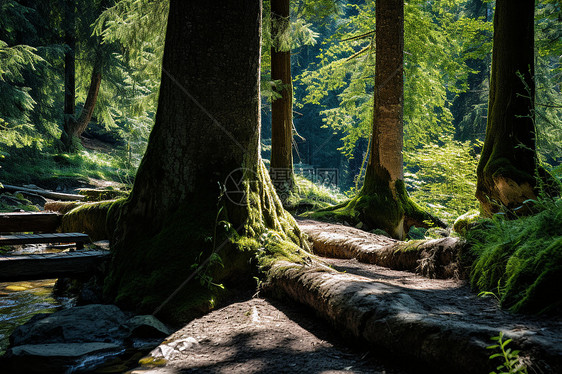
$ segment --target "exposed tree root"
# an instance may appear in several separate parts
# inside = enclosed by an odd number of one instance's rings
[[[299,221],[300,228],[306,233],[313,244],[314,253],[322,256],[340,258],[355,258],[359,261],[387,267],[398,270],[406,270],[415,272],[430,278],[454,278],[465,279],[468,275],[467,269],[461,265],[460,256],[467,243],[457,238],[447,238],[427,240],[420,240],[405,242],[374,234],[350,227],[314,221],[313,220]]]
[[[328,321],[344,336],[364,342],[371,349],[389,352],[421,363],[430,373],[487,373],[494,369],[497,364],[488,359],[491,351],[486,349],[492,336],[496,336],[500,329],[513,340],[512,346],[526,350],[520,354],[533,362],[533,367],[546,372],[559,372],[562,368],[562,353],[559,336],[548,333],[549,337],[540,336],[542,330],[531,322],[506,315],[474,295],[467,298],[462,290],[456,287],[415,290],[396,282],[337,272],[317,265],[299,265],[279,260],[269,269],[266,290],[286,296],[315,310],[318,315]],[[436,305],[431,306],[428,298],[444,296]]]

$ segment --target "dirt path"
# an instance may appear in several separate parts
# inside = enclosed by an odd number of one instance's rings
[[[373,358],[373,354],[364,348],[350,348],[343,344],[342,339],[325,323],[314,316],[309,309],[275,300],[256,298],[232,304],[191,322],[168,338],[166,342],[158,348],[153,356],[167,358],[166,367],[142,367],[131,371],[137,374],[158,373],[336,373],[340,372],[386,374],[406,374],[407,372],[396,369],[390,369]]]

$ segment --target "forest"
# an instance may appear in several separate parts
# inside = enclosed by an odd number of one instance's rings
[[[559,0],[295,0],[209,1],[204,3],[178,0],[1,0],[0,9],[0,371],[8,373],[234,372],[479,373],[562,373],[562,5]]]

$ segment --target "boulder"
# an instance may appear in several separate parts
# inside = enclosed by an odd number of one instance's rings
[[[129,337],[134,338],[141,338],[145,339],[158,338],[165,338],[173,332],[166,326],[152,315],[137,315],[128,320],[125,326],[129,332]]]
[[[95,342],[88,343],[62,343],[40,344],[27,344],[9,348],[6,353],[5,358],[0,364],[1,371],[7,373],[66,373],[70,368],[78,366],[83,362],[82,358],[95,356],[102,357],[105,355],[113,356],[121,352],[123,349],[119,344]]]
[[[17,328],[10,337],[10,345],[14,346],[34,344],[59,343],[109,342],[115,343],[123,341],[128,333],[119,327],[127,321],[127,317],[116,305],[107,305],[93,304],[59,311],[33,320]]]
[[[61,373],[74,370],[90,370],[110,359],[117,358],[121,359],[137,352],[147,353],[162,342],[172,332],[161,322],[152,315],[135,316],[131,318],[115,305],[90,304],[58,311],[52,314],[42,314],[34,316],[25,324],[17,328],[10,337],[10,346],[4,356],[0,358],[0,373]]]

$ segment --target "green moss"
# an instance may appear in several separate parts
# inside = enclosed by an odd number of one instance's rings
[[[434,218],[428,213],[424,211],[414,202],[407,195],[403,181],[397,181],[394,186],[395,194],[388,186],[380,185],[373,185],[362,190],[356,197],[347,202],[309,214],[308,217],[324,221],[345,223],[355,226],[361,224],[362,228],[368,230],[380,229],[388,233],[393,237],[402,239],[405,234],[400,231],[403,225],[406,232],[411,225],[424,226],[443,225],[440,221]]]
[[[474,223],[480,217],[480,212],[476,210],[471,210],[460,216],[454,221],[453,228],[456,232],[462,235],[465,235],[470,225]]]
[[[139,365],[144,366],[154,367],[157,366],[162,366],[166,365],[167,361],[163,358],[156,358],[149,356],[148,357],[144,357],[138,361]]]
[[[293,214],[300,214],[308,211],[312,211],[322,209],[338,203],[345,199],[345,196],[336,190],[328,188],[322,185],[317,185],[302,176],[295,175],[295,187],[284,202],[284,207]]]
[[[470,230],[466,236],[472,245],[475,259],[471,274],[471,284],[476,290],[494,292],[499,296],[502,306],[513,311],[536,313],[560,309],[562,305],[562,296],[558,290],[559,285],[562,280],[562,200],[558,199],[542,205],[544,210],[537,214],[510,221],[499,217],[486,221],[477,228]]]
[[[198,191],[197,195],[178,203],[175,211],[167,212],[157,227],[147,226],[144,214],[133,215],[129,199],[120,209],[110,210],[108,220],[117,221],[117,230],[122,230],[126,235],[116,232],[113,263],[104,285],[104,296],[125,308],[144,313],[158,312],[159,317],[172,322],[184,322],[209,311],[229,296],[231,290],[241,287],[255,287],[254,276],[258,274],[258,264],[263,266],[277,258],[303,260],[297,254],[306,243],[294,219],[283,208],[270,182],[265,168],[262,164],[255,173],[248,173],[250,178],[257,176],[259,180],[244,180],[246,204],[230,204],[226,198],[221,200],[217,209],[219,198],[212,192]],[[213,255],[216,261],[207,261]]]
[[[74,208],[64,215],[62,219],[61,230],[64,232],[82,232],[88,234],[93,241],[110,238],[110,232],[107,224],[109,212],[114,205],[119,206],[124,203],[124,199],[114,200],[81,204]]]
[[[85,201],[90,201],[88,202],[97,201],[112,200],[120,198],[124,198],[128,196],[128,192],[124,191],[116,190],[110,187],[105,189],[79,189],[78,192],[81,195],[85,196]]]

